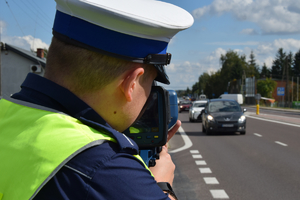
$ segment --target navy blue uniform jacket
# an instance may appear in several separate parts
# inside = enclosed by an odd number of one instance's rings
[[[51,108],[65,113],[79,119],[84,123],[90,126],[106,128],[119,143],[108,142],[84,151],[75,157],[70,161],[42,188],[34,199],[37,200],[58,200],[62,199],[81,200],[155,200],[169,199],[167,195],[157,186],[156,182],[147,169],[145,169],[142,163],[132,156],[138,153],[138,148],[135,142],[113,129],[92,109],[85,103],[68,90],[45,78],[30,73],[21,86],[22,90],[11,97],[13,98],[33,103]]]

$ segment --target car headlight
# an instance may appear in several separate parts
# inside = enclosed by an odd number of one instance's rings
[[[180,106],[180,108],[183,108],[183,106]]]
[[[245,121],[246,117],[243,115],[239,118],[238,123],[243,123]]]
[[[191,110],[192,114],[194,114],[194,110]]]
[[[210,115],[208,115],[207,118],[209,121],[213,121],[215,119]]]

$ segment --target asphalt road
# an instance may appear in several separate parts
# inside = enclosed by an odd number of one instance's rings
[[[298,123],[295,119],[293,124],[289,124],[289,119],[298,115],[294,113],[286,118],[285,123],[281,118],[278,123],[271,120],[266,121],[256,118],[254,111],[252,113],[249,108],[247,114],[247,131],[246,135],[232,134],[217,134],[210,136],[205,135],[202,131],[202,126],[201,122],[191,123],[188,119],[188,112],[180,113],[179,118],[182,122],[182,127],[170,142],[170,150],[173,160],[176,165],[175,178],[173,185],[176,194],[180,200],[196,200],[223,199],[246,200],[300,200],[300,118]],[[262,112],[264,117],[269,116],[281,116],[290,114],[270,114]]]

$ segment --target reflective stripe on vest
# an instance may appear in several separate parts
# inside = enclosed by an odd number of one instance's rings
[[[79,120],[64,114],[60,114],[53,110],[33,104],[21,101],[15,103],[2,99],[0,103],[0,196],[3,194],[2,200],[33,199],[40,189],[69,161],[78,154],[88,148],[101,144],[105,141],[117,142],[115,139],[109,136],[83,124]],[[146,168],[150,171],[142,160],[139,155],[133,155],[143,163]]]

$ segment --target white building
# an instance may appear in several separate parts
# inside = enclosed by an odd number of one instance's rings
[[[44,57],[44,50],[39,48],[36,54],[30,51],[25,50],[5,43],[1,43],[0,66],[0,98],[6,98],[10,97],[10,95],[20,91],[20,86],[26,77],[26,75],[30,72],[38,74],[42,76],[44,75],[44,71],[46,63],[46,59]]]

